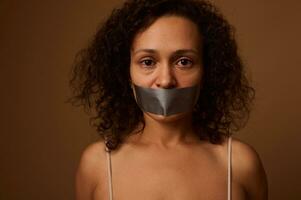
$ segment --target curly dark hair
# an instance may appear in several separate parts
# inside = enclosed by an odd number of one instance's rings
[[[73,92],[68,101],[77,106],[83,105],[86,112],[96,111],[95,115],[90,118],[93,126],[97,127],[97,132],[105,139],[106,145],[110,150],[116,149],[122,142],[124,138],[134,131],[138,124],[144,124],[143,113],[136,103],[130,84],[130,75],[129,71],[130,61],[130,51],[133,39],[137,33],[146,29],[157,19],[162,16],[173,15],[184,17],[194,22],[197,26],[203,38],[203,63],[204,69],[203,88],[193,113],[193,123],[201,139],[207,139],[214,144],[219,144],[224,136],[229,136],[244,126],[249,116],[251,105],[255,95],[255,91],[250,85],[246,77],[243,64],[239,55],[234,35],[235,28],[229,24],[217,8],[211,3],[205,0],[128,0],[119,8],[114,9],[108,19],[102,24],[88,47],[82,50],[77,54],[73,68],[70,83]]]

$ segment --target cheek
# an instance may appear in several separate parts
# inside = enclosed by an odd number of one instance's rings
[[[193,85],[200,84],[202,81],[203,74],[202,70],[199,69],[197,70],[196,71],[185,74],[179,74],[177,77],[178,82],[181,87],[191,86]]]
[[[203,77],[203,68],[204,67],[200,66],[195,74],[193,74],[193,77],[190,78],[197,83],[201,82]]]
[[[134,66],[130,66],[130,75],[132,82],[136,83],[136,82],[140,80],[141,78],[136,67]]]
[[[141,86],[145,86],[150,82],[151,76],[144,73],[136,66],[135,65],[131,65],[130,68],[130,77],[132,82],[136,84]]]
[[[138,79],[139,80],[140,79],[139,76],[139,72],[137,68],[137,66],[136,66],[132,63],[131,62],[130,69],[130,77],[133,82],[134,82]]]

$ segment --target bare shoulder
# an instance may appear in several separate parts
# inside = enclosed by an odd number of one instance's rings
[[[233,181],[235,181],[242,185],[247,193],[250,199],[266,200],[268,191],[267,187],[267,179],[265,171],[261,160],[259,155],[255,149],[251,145],[236,138],[232,138],[232,165]]]
[[[93,193],[95,189],[98,185],[100,181],[105,179],[105,166],[106,168],[105,161],[106,157],[105,152],[105,146],[104,142],[100,140],[89,145],[83,150],[78,166],[76,174],[76,198],[77,200],[86,199],[92,199]]]

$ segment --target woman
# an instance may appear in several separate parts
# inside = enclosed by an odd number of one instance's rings
[[[267,199],[267,182],[265,173],[258,154],[251,146],[230,136],[246,122],[254,94],[253,88],[249,85],[244,73],[244,69],[237,51],[233,29],[213,5],[206,1],[188,0],[130,0],[125,2],[121,8],[115,9],[105,23],[100,28],[90,46],[78,55],[79,60],[75,66],[71,83],[75,94],[72,100],[79,102],[91,111],[96,111],[96,116],[93,118],[101,139],[87,147],[83,153],[76,176],[76,195],[78,200],[96,199],[141,200],[155,200],[159,199],[170,200],[231,199],[240,200],[251,199],[262,200]]]

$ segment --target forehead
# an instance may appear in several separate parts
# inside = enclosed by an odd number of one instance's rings
[[[176,16],[164,16],[159,18],[147,28],[143,31],[137,34],[134,39],[132,46],[132,50],[139,48],[144,48],[159,49],[163,48],[166,49],[191,48],[199,50],[201,46],[201,35],[196,24],[190,20],[184,17]]]

